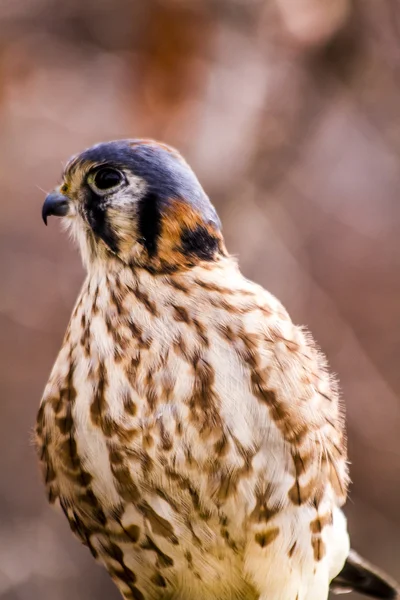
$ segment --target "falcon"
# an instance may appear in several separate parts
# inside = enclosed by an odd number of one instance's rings
[[[341,507],[346,499],[348,480],[344,419],[335,379],[329,373],[325,359],[306,330],[294,325],[278,299],[244,277],[225,247],[218,215],[191,169],[176,150],[155,141],[133,139],[97,144],[69,160],[59,186],[47,196],[41,213],[46,224],[49,215],[59,216],[78,244],[87,273],[37,415],[36,440],[49,501],[60,505],[72,530],[110,574],[125,600],[326,600],[330,588],[339,592],[356,590],[377,598],[397,598],[397,586],[350,550],[346,522]]]

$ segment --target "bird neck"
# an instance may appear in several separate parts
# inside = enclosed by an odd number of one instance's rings
[[[152,307],[157,305],[161,306],[173,303],[178,293],[184,297],[186,302],[191,303],[202,302],[207,299],[207,292],[211,290],[223,294],[225,289],[243,286],[243,277],[238,268],[236,260],[229,256],[220,255],[213,261],[201,261],[196,265],[170,272],[155,272],[147,267],[137,267],[125,264],[116,257],[111,257],[105,262],[101,260],[93,261],[88,270],[88,274],[77,302],[76,307],[84,305],[86,312],[91,311],[95,315],[99,313],[105,314],[110,313],[122,314],[126,310],[133,311],[145,307],[150,314],[154,311]]]

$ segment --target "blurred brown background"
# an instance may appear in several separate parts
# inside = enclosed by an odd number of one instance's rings
[[[0,1],[0,373],[1,393],[0,418],[0,600],[111,600],[119,597],[108,577],[70,533],[66,521],[47,506],[31,441],[38,404],[83,277],[79,256],[53,220],[46,230],[39,215],[45,192],[57,183],[64,160],[94,142],[119,137],[156,137],[178,147],[193,166],[220,213],[229,250],[240,255],[243,272],[264,285],[282,300],[296,322],[309,326],[340,378],[347,405],[349,444],[353,483],[347,509],[353,546],[400,579],[400,363],[400,203],[400,2],[394,0],[215,0],[4,0]]]

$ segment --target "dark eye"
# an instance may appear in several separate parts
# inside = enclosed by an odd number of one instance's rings
[[[122,183],[123,179],[123,174],[116,169],[108,167],[103,167],[98,170],[94,173],[92,181],[95,187],[99,190],[104,191],[116,187]]]

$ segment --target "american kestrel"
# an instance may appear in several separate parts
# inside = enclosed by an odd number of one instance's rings
[[[60,505],[75,533],[106,568],[126,600],[326,600],[330,585],[338,591],[357,590],[378,598],[397,598],[396,586],[365,564],[350,550],[345,518],[340,508],[346,499],[348,480],[344,423],[336,382],[328,372],[326,361],[308,332],[292,323],[285,309],[275,297],[242,275],[235,260],[226,251],[216,211],[187,163],[174,148],[148,140],[125,140],[98,144],[69,160],[60,185],[45,199],[42,216],[59,215],[78,243],[87,273],[60,350],[46,387],[37,418],[37,442],[49,500]]]

